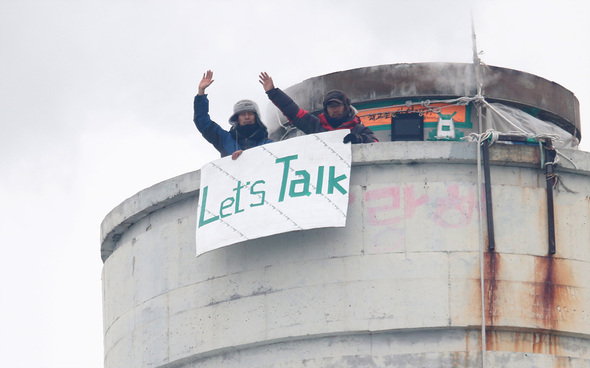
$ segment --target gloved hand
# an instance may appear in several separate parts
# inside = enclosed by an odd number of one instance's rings
[[[361,136],[357,134],[349,133],[344,137],[343,142],[343,143],[347,144],[346,143],[350,142],[353,144],[362,143],[362,140]]]

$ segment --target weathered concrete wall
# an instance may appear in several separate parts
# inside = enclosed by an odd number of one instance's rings
[[[113,210],[101,225],[104,301],[105,367],[418,367],[481,367],[481,310],[476,146],[471,142],[392,142],[354,146],[347,228],[320,229],[283,234],[233,245],[195,257],[195,234],[199,179],[197,171],[179,176],[138,193]],[[578,193],[555,192],[557,254],[548,257],[545,175],[539,168],[539,148],[495,144],[491,150],[496,253],[487,253],[484,259],[487,366],[520,367],[554,366],[587,367],[590,361],[590,153],[566,151],[578,168],[563,160],[558,172],[568,187]]]

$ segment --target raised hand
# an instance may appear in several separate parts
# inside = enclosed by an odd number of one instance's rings
[[[198,89],[198,95],[202,95],[205,94],[205,89],[211,85],[214,81],[212,78],[213,78],[213,71],[209,70],[205,73],[204,73],[203,77],[199,84]]]
[[[272,78],[265,72],[262,72],[259,76],[259,81],[263,87],[265,91],[266,92],[270,90],[275,88]]]

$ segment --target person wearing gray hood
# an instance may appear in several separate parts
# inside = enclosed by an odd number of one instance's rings
[[[262,122],[260,118],[260,111],[257,104],[253,101],[249,100],[240,100],[234,105],[233,114],[229,119],[231,126],[229,131],[225,130],[212,120],[209,115],[209,103],[207,95],[205,91],[213,82],[213,72],[209,69],[204,75],[198,87],[198,93],[195,97],[194,102],[194,123],[205,139],[213,145],[220,153],[222,158],[231,154],[233,160],[238,158],[243,151],[250,148],[273,142],[268,136],[268,131],[266,126]]]

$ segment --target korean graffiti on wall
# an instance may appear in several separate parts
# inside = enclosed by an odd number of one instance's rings
[[[377,186],[369,186],[362,193],[365,207],[363,213],[366,231],[370,234],[369,239],[373,239],[376,247],[382,247],[382,251],[398,251],[411,239],[421,242],[430,243],[429,248],[441,248],[444,237],[455,236],[463,232],[477,230],[476,219],[478,214],[476,188],[473,184],[463,183],[427,183],[421,184]]]

